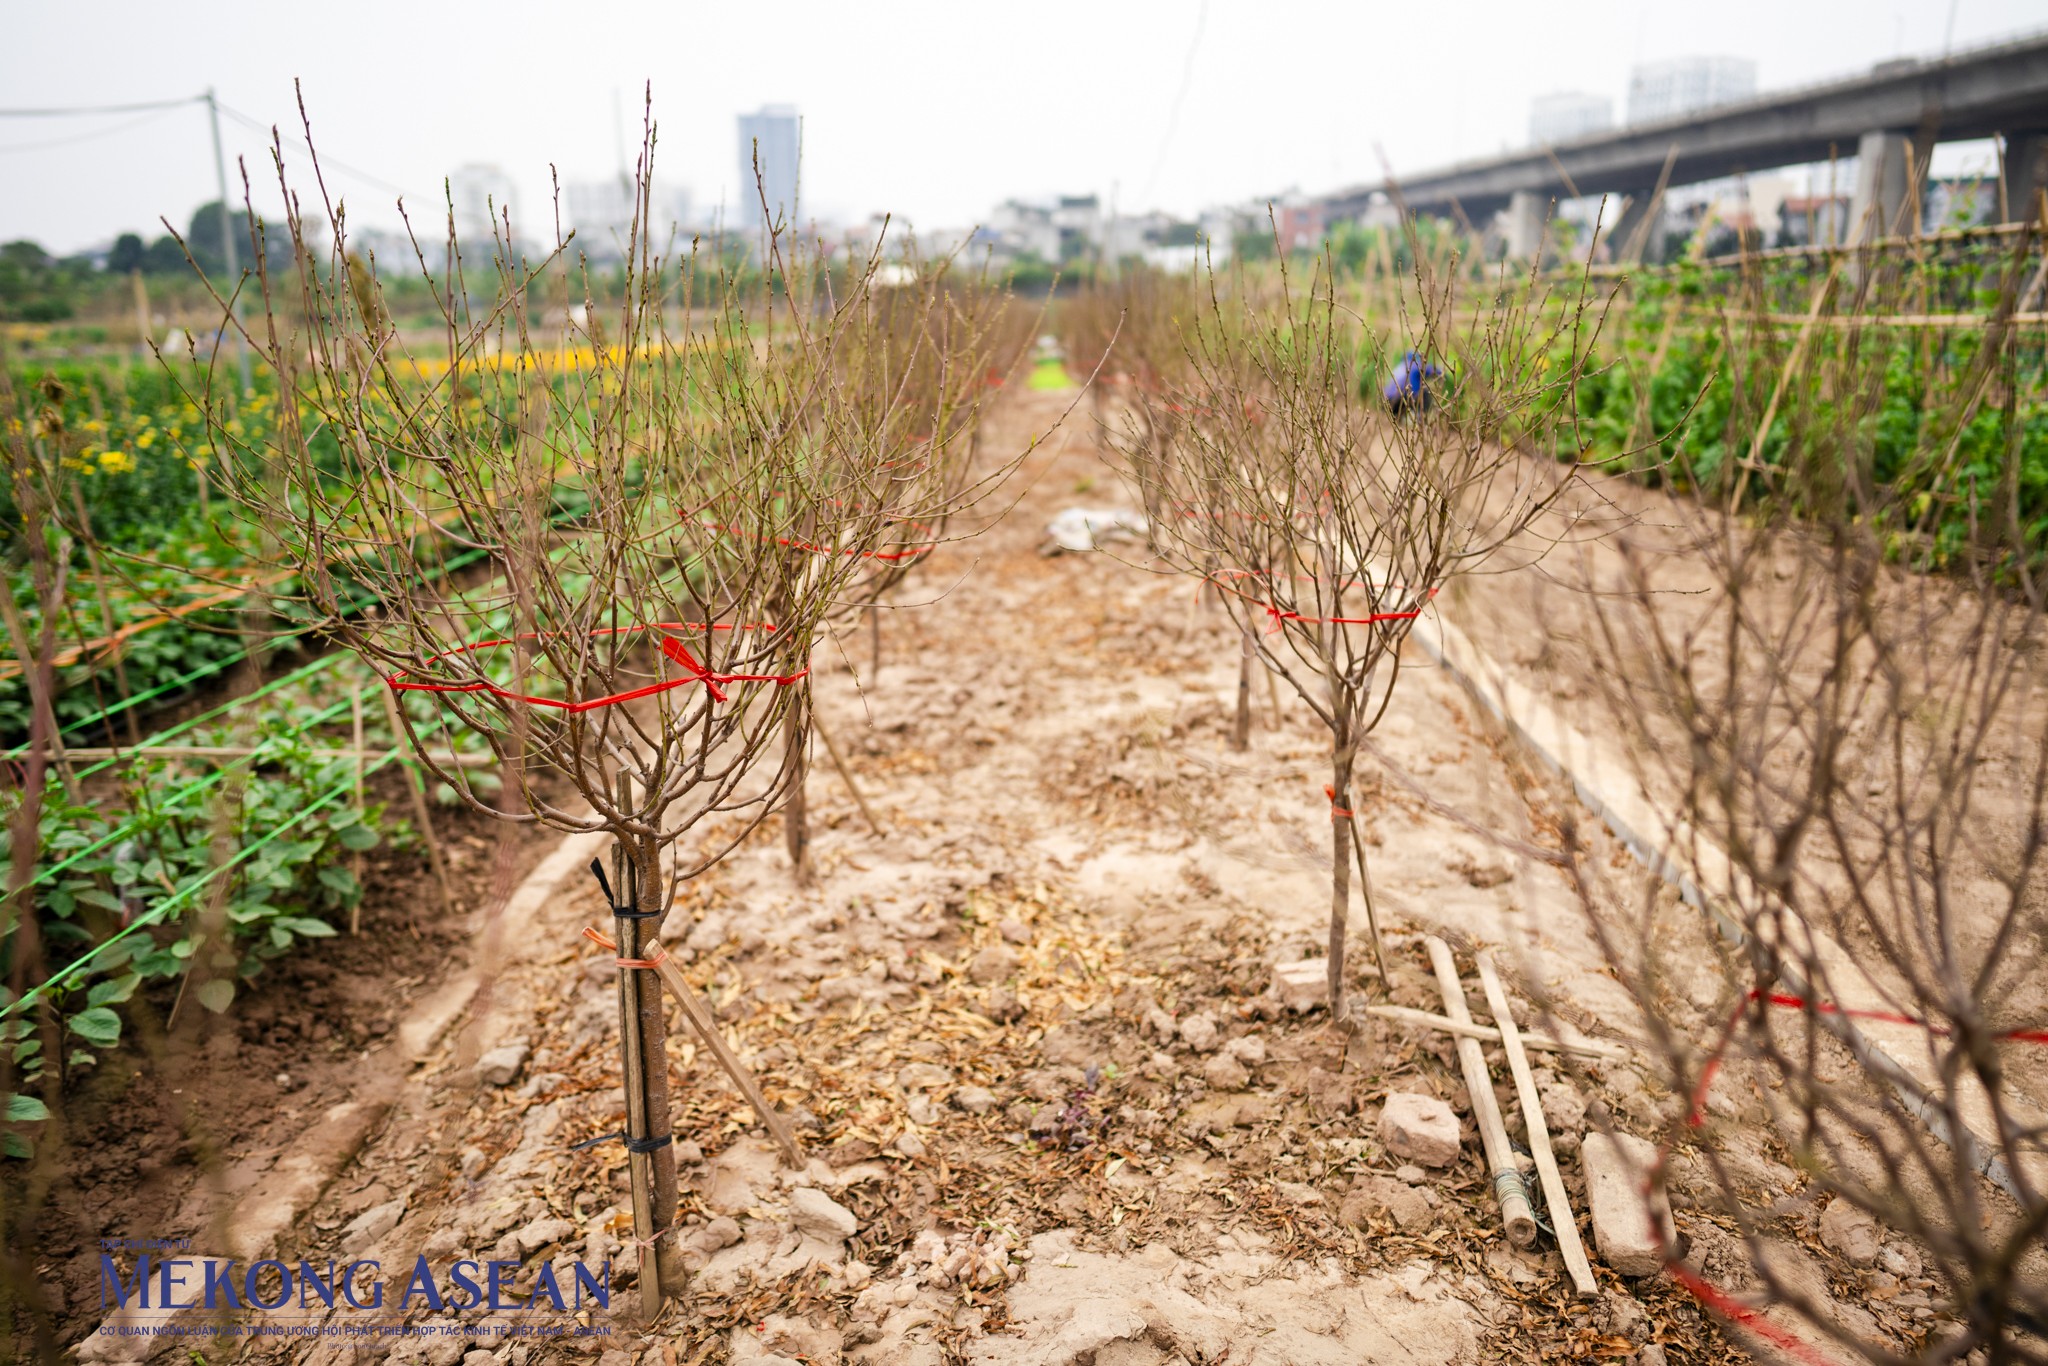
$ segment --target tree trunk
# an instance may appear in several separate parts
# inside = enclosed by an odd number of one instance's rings
[[[1247,628],[1243,633],[1237,695],[1237,707],[1232,742],[1232,749],[1242,752],[1248,749],[1251,720],[1253,668],[1256,648],[1251,630]]]
[[[797,705],[792,704],[785,717],[785,738],[795,770],[784,815],[785,843],[795,877],[800,884],[808,883],[810,875],[807,853],[809,843],[805,791],[808,764],[804,748],[805,738]]]
[[[1351,718],[1342,697],[1338,698],[1332,748],[1332,781],[1328,789],[1331,804],[1332,852],[1332,894],[1328,952],[1328,981],[1332,1019],[1341,1025],[1345,1020],[1344,980],[1353,837],[1350,785],[1356,752],[1350,734]]]
[[[659,982],[643,969],[620,967],[618,978],[629,1170],[636,1240],[641,1240],[639,1270],[642,1314],[651,1322],[666,1301],[681,1295],[687,1277],[674,1234],[678,1197],[675,1157],[670,1139],[672,1130],[667,1078],[666,1020]],[[615,844],[613,862],[619,908],[645,913],[658,908],[661,890],[655,851],[622,838]],[[635,915],[618,915],[613,923],[619,959],[639,959],[643,944],[655,936],[656,921]]]
[[[1331,827],[1333,856],[1331,916],[1328,943],[1328,987],[1332,1019],[1341,1022],[1344,1018],[1344,978],[1351,854],[1351,826],[1349,820],[1336,813],[1348,809],[1348,789],[1341,782],[1334,785]]]
[[[658,978],[650,972],[635,970],[639,985],[638,1002],[649,1137],[672,1137],[672,1110],[669,1086],[669,1062],[666,1050],[666,1002]],[[672,1141],[650,1155],[653,1203],[659,1240],[654,1244],[664,1299],[680,1298],[688,1278],[675,1228],[679,1197],[676,1157]],[[641,871],[636,888],[636,908],[644,914],[665,910],[658,852],[652,840],[646,840],[640,848]],[[641,944],[656,937],[663,921],[659,917],[638,920]]]

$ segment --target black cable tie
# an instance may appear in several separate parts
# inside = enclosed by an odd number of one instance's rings
[[[616,900],[603,868],[601,859],[593,859],[590,867],[595,876],[612,915],[616,919],[659,919],[663,913],[657,909],[643,911],[630,906],[623,906]]]
[[[613,1140],[622,1141],[629,1152],[643,1154],[653,1153],[673,1143],[672,1134],[637,1140],[622,1131],[614,1131],[569,1146],[569,1151],[582,1151]]]

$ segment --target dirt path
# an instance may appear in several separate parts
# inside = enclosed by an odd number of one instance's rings
[[[1305,707],[1262,703],[1248,754],[1227,748],[1237,651],[1222,614],[1196,608],[1190,587],[1104,555],[1040,557],[1041,528],[1057,509],[1115,498],[1086,428],[1076,424],[1028,461],[1029,492],[989,535],[936,555],[908,594],[930,602],[888,617],[881,674],[857,687],[842,658],[821,654],[817,701],[887,830],[872,836],[822,755],[811,780],[817,882],[799,889],[771,828],[686,892],[665,932],[780,1105],[801,1121],[808,1168],[782,1171],[745,1107],[695,1047],[676,1047],[676,1122],[694,1279],[687,1306],[644,1331],[623,1294],[606,1310],[551,1317],[567,1336],[498,1336],[534,1316],[390,1304],[372,1315],[312,1308],[307,1323],[408,1325],[409,1335],[247,1345],[252,1359],[650,1363],[717,1361],[1060,1363],[1445,1363],[1538,1357],[1706,1361],[1738,1356],[1673,1284],[1602,1274],[1602,1299],[1573,1301],[1555,1253],[1516,1254],[1504,1243],[1468,1118],[1458,1162],[1426,1173],[1384,1151],[1377,1112],[1389,1091],[1423,1092],[1470,1110],[1447,1042],[1376,1023],[1350,1041],[1270,995],[1271,964],[1302,957],[1322,938],[1327,899],[1324,746]],[[461,1257],[520,1261],[523,1290],[545,1265],[567,1287],[577,1263],[614,1258],[614,1287],[631,1286],[622,1148],[569,1146],[616,1129],[621,1117],[612,968],[576,936],[601,913],[595,890],[573,876],[554,899],[498,923],[477,1008],[406,1079],[383,1128],[278,1250],[284,1258],[375,1257],[388,1270]],[[1439,1009],[1416,931],[1432,926],[1493,945],[1589,1032],[1626,1040],[1633,1026],[1562,881],[1444,818],[1369,764],[1359,801],[1390,934],[1394,1000]],[[1414,657],[1379,743],[1437,802],[1538,844],[1550,840],[1569,796],[1528,771],[1451,681]],[[1814,1250],[1795,1171],[1759,1150],[1753,1171],[1759,1205],[1788,1201],[1785,1247],[1820,1297],[1861,1298],[1854,1270]],[[1647,1128],[1671,1101],[1619,1064],[1588,1077],[1623,1127]],[[1680,1224],[1731,1290],[1745,1290],[1743,1262],[1710,1211],[1695,1209],[1680,1175]],[[1539,1075],[1563,1150],[1574,1152],[1590,1096],[1548,1066]],[[1060,395],[1029,395],[1000,411],[990,440],[1018,442],[1058,414]],[[1915,1341],[1930,1325],[1903,1306],[1863,1314],[1872,1332]],[[159,1346],[104,1340],[91,1354],[115,1360]],[[508,1046],[516,1063],[479,1078],[476,1059]],[[1566,1156],[1583,1229],[1585,1188]],[[866,631],[847,646],[866,671]]]

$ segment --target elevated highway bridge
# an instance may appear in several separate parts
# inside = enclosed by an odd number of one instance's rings
[[[1506,209],[1510,252],[1534,254],[1552,201],[1604,194],[1623,201],[1619,219],[1608,210],[1607,240],[1628,244],[1662,188],[1855,154],[1859,170],[1848,218],[1853,241],[1915,229],[1903,221],[1908,205],[1918,205],[1930,152],[1936,142],[2004,136],[2005,215],[2010,222],[2033,218],[2048,179],[2048,31],[1953,54],[1945,59],[1888,61],[1864,75],[1768,94],[1654,123],[1630,126],[1342,191],[1322,200],[1328,218],[1360,217],[1379,193],[1395,196],[1413,212],[1461,213],[1477,226]]]

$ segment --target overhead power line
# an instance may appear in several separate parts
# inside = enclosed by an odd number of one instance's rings
[[[403,195],[407,192],[401,187],[321,153],[316,153],[311,145],[303,137],[276,129],[280,137],[312,156],[317,156],[320,167],[333,170],[396,195]],[[268,138],[273,131],[273,127],[221,103],[220,112],[237,123]]]
[[[204,95],[118,104],[0,109],[0,118],[55,118],[100,116],[133,113],[153,114],[208,103],[209,96]],[[152,121],[146,118],[82,134],[40,142],[0,145],[0,153],[24,152],[52,148],[117,134]],[[317,156],[321,166],[395,195],[405,195],[403,188],[324,154]],[[220,113],[267,139],[274,129],[257,118],[215,101]],[[277,130],[281,136],[310,155],[316,155],[303,137]]]
[[[0,117],[35,118],[103,115],[162,110],[204,103],[206,96],[200,95],[167,100],[106,105],[13,109],[0,109]]]
[[[162,120],[170,110],[165,109],[146,114],[139,118],[78,134],[26,143],[0,144],[0,153],[20,153],[55,148],[111,136]]]

